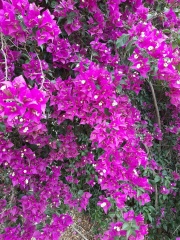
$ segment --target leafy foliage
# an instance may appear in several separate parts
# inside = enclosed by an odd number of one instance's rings
[[[105,1],[77,0],[54,0],[50,1],[32,0],[0,0],[0,114],[0,171],[1,175],[0,208],[0,229],[1,239],[27,239],[32,240],[59,239],[61,235],[73,222],[69,213],[74,208],[90,215],[95,224],[94,231],[97,239],[107,240],[116,239],[146,239],[158,239],[171,240],[180,237],[180,197],[179,193],[180,167],[179,157],[180,149],[180,86],[180,18],[179,0],[143,1],[109,0]]]

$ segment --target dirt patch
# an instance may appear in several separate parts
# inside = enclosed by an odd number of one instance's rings
[[[94,240],[93,229],[94,225],[91,221],[89,216],[82,213],[80,213],[77,211],[74,210],[70,212],[71,217],[72,216],[74,223],[74,224],[67,229],[62,235],[60,239],[61,240]]]

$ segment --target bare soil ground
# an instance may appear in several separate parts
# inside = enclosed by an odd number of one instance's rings
[[[91,221],[89,216],[82,213],[76,212],[78,211],[73,210],[70,214],[72,216],[74,223],[74,224],[67,229],[66,232],[64,232],[60,239],[61,240],[94,240],[93,230],[92,232],[92,230],[94,225],[93,224]]]

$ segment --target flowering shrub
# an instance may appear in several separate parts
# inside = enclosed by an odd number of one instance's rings
[[[63,233],[73,222],[69,212],[74,208],[80,211],[88,211],[96,224],[96,239],[108,240],[117,239],[142,240],[147,239],[177,239],[180,234],[180,197],[179,193],[180,167],[179,157],[180,151],[180,122],[179,118],[180,102],[180,15],[179,0],[167,1],[96,0],[55,0],[48,1],[34,0],[0,0],[0,32],[1,36],[0,73],[0,167],[1,174],[0,225],[1,240],[18,239],[36,240],[44,239],[59,239]]]

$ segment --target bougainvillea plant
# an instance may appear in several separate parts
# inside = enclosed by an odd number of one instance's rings
[[[64,231],[74,223],[70,214],[72,209],[88,212],[96,224],[95,239],[109,240],[118,239],[140,240],[145,239],[177,239],[180,234],[180,163],[179,159],[180,151],[180,0],[149,0],[145,1],[139,0],[49,0],[0,0],[0,168],[0,238],[4,240],[54,240],[59,239]]]

